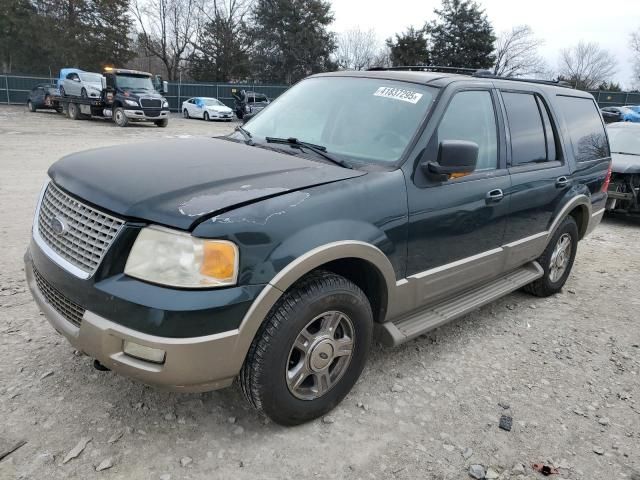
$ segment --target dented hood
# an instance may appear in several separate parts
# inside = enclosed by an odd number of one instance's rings
[[[64,157],[49,168],[49,175],[58,186],[83,200],[121,216],[188,230],[202,219],[244,204],[304,188],[354,177],[365,173],[296,156],[225,140],[208,138],[169,139],[148,143],[110,147],[81,152]]]

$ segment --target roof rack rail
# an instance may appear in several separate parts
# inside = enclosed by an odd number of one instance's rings
[[[511,77],[505,77],[494,74],[491,70],[485,69],[480,69],[464,67],[457,67],[430,65],[415,65],[413,66],[381,67],[371,67],[367,71],[408,71],[437,72],[457,74],[467,75],[480,78],[491,78],[499,80],[506,80],[549,85],[570,88],[574,88],[565,81],[558,81],[527,78]]]
[[[372,67],[367,70],[372,71],[383,71],[387,70],[398,71],[414,71],[437,72],[449,73],[470,74],[476,73],[477,69],[473,68],[430,65],[416,65],[412,66],[381,67]]]

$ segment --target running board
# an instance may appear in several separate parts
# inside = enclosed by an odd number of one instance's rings
[[[464,291],[430,306],[418,312],[411,313],[394,321],[381,324],[378,329],[379,339],[384,345],[395,346],[415,338],[443,325],[522,287],[543,276],[543,268],[535,261],[523,266],[516,270],[494,280],[487,284]]]

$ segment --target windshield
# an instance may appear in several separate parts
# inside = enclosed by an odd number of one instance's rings
[[[133,75],[129,75],[117,74],[117,81],[118,87],[125,89],[140,90],[154,90],[154,88],[150,77],[146,76]]]
[[[82,81],[85,82],[90,83],[101,84],[101,80],[102,76],[100,74],[88,73],[80,73],[79,75]]]
[[[640,155],[640,128],[608,128],[608,134],[611,150],[614,153],[627,153]]]
[[[273,103],[244,126],[258,142],[266,137],[292,138],[326,147],[327,152],[351,158],[358,161],[390,163],[398,161],[429,109],[435,92],[433,88],[417,84],[378,79],[346,77],[317,77],[302,81],[277,98]]]
[[[206,99],[202,99],[203,103],[207,106],[224,106],[224,104],[218,100],[217,99],[209,98],[204,98]]]

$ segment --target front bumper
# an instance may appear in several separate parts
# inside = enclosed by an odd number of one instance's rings
[[[246,355],[246,339],[242,338],[237,328],[222,332],[197,337],[179,338],[158,336],[132,329],[98,314],[88,309],[85,309],[78,327],[60,312],[40,289],[34,271],[34,262],[29,250],[25,256],[25,269],[28,286],[38,306],[54,329],[64,336],[78,350],[98,360],[113,371],[148,384],[175,391],[196,392],[213,390],[229,386],[237,375]],[[164,363],[159,364],[133,357],[124,353],[123,349],[125,340],[166,352]],[[49,282],[50,286],[57,289],[58,285]],[[43,273],[39,270],[39,275],[43,278]],[[37,248],[32,244],[31,248]]]
[[[145,110],[141,109],[125,109],[125,113],[126,117],[130,120],[157,121],[162,119],[169,118],[169,110],[153,110],[149,109]]]

